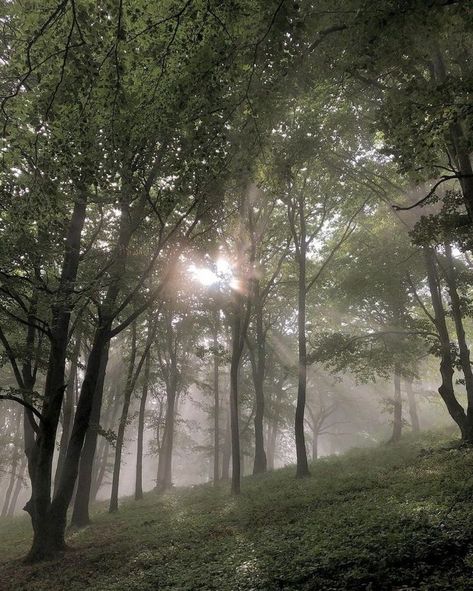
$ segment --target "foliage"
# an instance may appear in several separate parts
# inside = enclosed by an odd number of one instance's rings
[[[319,460],[312,465],[312,478],[293,481],[293,468],[288,468],[268,475],[246,478],[240,499],[228,498],[226,488],[192,487],[162,497],[150,492],[141,503],[126,504],[121,514],[112,516],[97,512],[95,524],[84,531],[69,534],[69,542],[75,547],[58,570],[56,561],[33,567],[17,568],[14,560],[24,549],[29,530],[24,519],[15,519],[2,525],[2,590],[32,591],[87,588],[95,591],[195,590],[324,590],[413,588],[425,591],[468,590],[473,569],[471,480],[464,480],[464,470],[473,468],[472,449],[450,446],[447,435],[425,433],[421,439],[410,438],[399,446],[351,452],[345,456]]]

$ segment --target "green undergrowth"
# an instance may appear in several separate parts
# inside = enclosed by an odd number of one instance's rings
[[[295,480],[292,466],[263,476],[244,478],[240,498],[231,498],[225,484],[215,489],[209,485],[179,490],[166,495],[148,494],[142,502],[124,501],[118,514],[110,515],[102,508],[95,513],[93,525],[79,532],[71,532],[68,541],[71,549],[58,559],[34,566],[26,566],[20,562],[28,547],[30,531],[27,519],[17,518],[0,524],[0,590],[5,591],[155,591],[358,590],[394,590],[457,591],[473,589],[473,449],[448,443],[446,437],[438,434],[425,434],[418,439],[408,438],[399,445],[366,450],[354,450],[342,456],[318,460],[312,465],[310,478]]]

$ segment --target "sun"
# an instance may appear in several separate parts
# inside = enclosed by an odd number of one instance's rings
[[[205,287],[208,287],[218,282],[219,278],[211,269],[204,267],[198,267],[194,265],[189,266],[189,270],[192,274],[194,279],[199,283]]]

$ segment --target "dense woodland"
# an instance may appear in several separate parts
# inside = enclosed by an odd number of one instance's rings
[[[466,450],[473,441],[473,372],[471,356],[473,293],[473,4],[467,0],[161,0],[155,3],[138,0],[8,0],[1,5],[0,114],[2,132],[0,169],[0,507],[2,520],[26,510],[31,520],[29,563],[65,556],[65,533],[89,525],[95,501],[115,514],[126,495],[139,501],[147,491],[164,498],[173,488],[208,483],[227,496],[245,493],[244,478],[294,464],[290,483],[311,476],[311,460],[377,444],[396,450],[407,433],[452,426]]]

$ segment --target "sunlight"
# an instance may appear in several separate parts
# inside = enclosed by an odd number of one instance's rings
[[[192,274],[194,279],[202,285],[206,287],[210,286],[218,282],[219,278],[211,269],[204,267],[198,267],[194,265],[189,266],[189,270]]]

